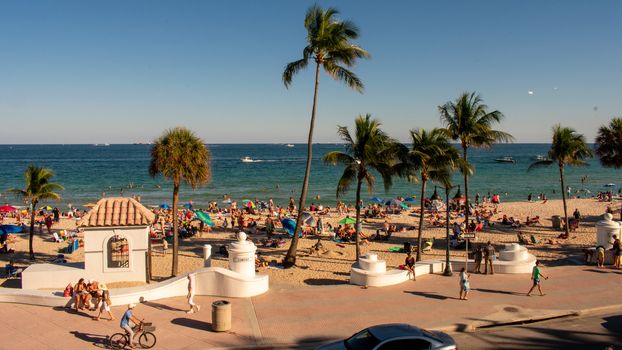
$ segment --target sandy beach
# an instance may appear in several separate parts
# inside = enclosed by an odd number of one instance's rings
[[[560,231],[552,229],[551,215],[563,215],[562,200],[501,203],[491,221],[496,222],[504,215],[511,216],[522,221],[527,217],[540,216],[540,224],[515,228],[499,224],[486,228],[477,234],[476,242],[484,243],[490,240],[500,248],[501,244],[516,242],[519,231],[528,238],[532,233],[540,242],[528,245],[530,252],[550,266],[567,264],[582,258],[582,249],[595,244],[595,224],[610,205],[617,207],[617,203],[600,202],[594,199],[569,199],[568,204],[569,215],[577,208],[584,218],[579,228],[571,234],[569,239],[558,239]],[[350,267],[355,258],[355,243],[336,244],[326,235],[322,235],[323,250],[319,253],[311,252],[311,246],[317,242],[318,236],[310,236],[299,240],[297,266],[290,269],[283,269],[273,266],[260,268],[260,273],[269,274],[272,285],[324,285],[348,283]],[[190,238],[180,240],[180,273],[186,273],[203,267],[203,244],[211,244],[213,253],[217,252],[219,247],[234,241],[235,231],[221,229],[222,223],[217,221],[213,232]],[[374,253],[386,261],[388,267],[395,267],[403,263],[405,254],[388,250],[392,247],[402,247],[405,241],[416,242],[417,230],[398,230],[389,241],[372,241],[361,246],[362,253]],[[47,262],[63,251],[67,243],[55,243],[47,231],[40,235],[36,229],[34,245],[38,263]],[[426,218],[423,233],[424,238],[434,238],[433,250],[423,253],[422,259],[445,259],[445,228],[432,226]],[[153,279],[160,280],[170,275],[171,249],[163,253],[161,244],[153,244]],[[19,266],[27,265],[28,233],[14,234],[16,254],[0,256],[3,266],[12,256]],[[266,238],[265,234],[248,235],[258,246],[258,251],[268,260],[281,261],[289,246],[290,238],[284,238],[286,244],[279,248],[262,247],[261,240]],[[412,209],[397,215],[388,215],[389,222],[405,228],[417,226],[419,216]],[[382,227],[385,219],[368,219],[363,224],[364,234],[370,235]],[[76,220],[64,218],[52,227],[53,231],[76,228]],[[334,227],[343,217],[332,211],[324,217],[325,223],[331,223]],[[83,248],[71,254],[64,254],[68,262],[83,261]],[[225,267],[229,264],[225,257],[213,254],[213,265]],[[451,250],[451,257],[465,256],[464,250]],[[254,215],[262,223],[265,217]],[[15,220],[7,218],[3,223],[9,223]],[[114,287],[125,286],[121,284]]]

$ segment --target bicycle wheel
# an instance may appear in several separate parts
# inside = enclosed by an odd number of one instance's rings
[[[109,339],[109,346],[113,349],[123,349],[127,346],[128,340],[127,336],[123,333],[114,333]]]
[[[140,344],[142,348],[149,349],[155,346],[157,339],[156,337],[153,333],[149,332],[144,332],[140,335],[139,340],[139,344]]]

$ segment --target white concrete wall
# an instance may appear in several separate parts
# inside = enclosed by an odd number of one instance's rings
[[[22,273],[22,289],[35,290],[45,288],[56,288],[63,290],[70,282],[73,286],[80,278],[85,278],[84,264],[66,264],[62,265],[52,264],[34,264],[25,269]]]

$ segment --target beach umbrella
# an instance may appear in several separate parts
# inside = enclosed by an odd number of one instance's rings
[[[96,204],[92,203],[88,203],[81,206],[88,208],[92,208],[96,206]]]
[[[411,197],[406,197],[404,200],[404,201],[409,202],[414,202],[416,201],[415,198]]]
[[[307,225],[310,226],[315,226],[316,222],[314,217],[311,213],[307,212],[303,212],[302,215],[302,222]]]
[[[356,220],[352,218],[348,217],[347,217],[337,222],[340,224],[355,224],[356,222]]]
[[[244,207],[251,208],[255,208],[256,206],[254,202],[250,200],[246,199],[242,201]]]
[[[402,202],[396,199],[392,199],[385,202],[386,207],[387,206],[394,206],[396,207],[401,205],[402,203]]]
[[[159,204],[159,208],[164,209],[170,209],[170,206],[168,204],[164,203],[160,205]]]
[[[409,206],[404,203],[401,203],[400,206],[402,209],[409,209]]]
[[[193,205],[192,203],[186,203],[182,205],[184,206],[183,207],[187,208],[192,209]]]
[[[14,207],[9,205],[4,205],[0,206],[0,212],[8,212],[15,211],[17,208]]]
[[[3,233],[8,233],[6,234],[13,233],[18,233],[22,232],[22,227],[17,225],[0,225],[0,231]]]
[[[296,221],[290,218],[287,218],[280,221],[284,229],[290,236],[294,234],[295,227],[296,225]]]
[[[373,198],[369,198],[370,203],[371,202],[380,204],[383,203],[383,199],[382,199],[378,197],[371,197]]]
[[[49,206],[45,206],[41,208],[42,210],[49,211],[53,210],[53,207],[52,207],[48,205]]]
[[[202,211],[195,211],[194,213],[197,218],[204,223],[211,227],[215,226],[214,225],[214,223],[210,216],[206,213]]]

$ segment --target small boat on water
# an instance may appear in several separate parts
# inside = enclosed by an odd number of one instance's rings
[[[251,158],[252,157],[247,156],[246,156],[240,160],[245,163],[251,163],[255,161]]]
[[[496,157],[495,162],[504,163],[514,163],[516,162],[512,157],[508,156],[502,156],[504,157],[497,158]]]
[[[537,161],[548,161],[551,159],[546,155],[537,155],[533,158]]]
[[[617,185],[613,183],[608,183],[603,186],[605,187],[614,187]]]
[[[287,144],[286,146],[290,148],[294,147],[294,144]]]

